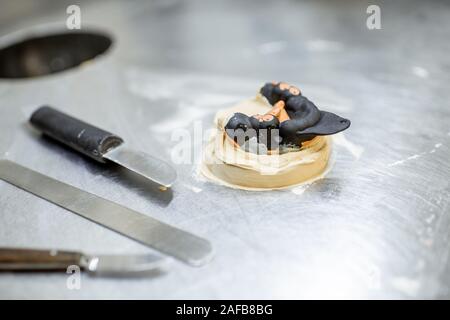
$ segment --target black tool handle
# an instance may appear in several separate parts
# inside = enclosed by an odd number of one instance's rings
[[[103,155],[108,151],[122,144],[123,140],[119,137],[111,133],[98,128],[68,115],[48,106],[43,106],[36,110],[32,115],[29,122],[37,129],[41,131],[46,135],[100,162],[104,163]]]
[[[69,265],[80,265],[82,257],[82,253],[64,251],[48,250],[22,249],[14,248],[0,248],[0,271],[35,271],[66,270]]]

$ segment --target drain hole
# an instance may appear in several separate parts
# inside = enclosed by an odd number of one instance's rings
[[[77,32],[75,33],[64,33],[32,38],[11,45],[0,50],[0,78],[23,78],[36,77],[60,72],[78,66],[84,62],[92,59],[108,50],[112,43],[111,38],[105,35],[96,33]]]

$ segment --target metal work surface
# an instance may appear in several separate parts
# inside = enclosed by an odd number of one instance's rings
[[[57,179],[211,240],[216,254],[211,263],[198,269],[174,262],[167,274],[150,279],[123,279],[91,278],[83,274],[80,290],[69,290],[66,285],[68,274],[0,274],[0,298],[146,298],[150,299],[241,298],[448,298],[450,286],[449,236],[450,224],[450,41],[450,4],[443,1],[380,1],[382,30],[369,30],[366,25],[368,3],[361,1],[158,1],[81,1],[82,30],[100,29],[113,36],[113,47],[102,56],[64,72],[36,78],[20,79],[0,79],[0,156]],[[324,179],[308,186],[283,191],[259,192],[238,191],[206,182],[197,173],[202,140],[217,110],[254,95],[262,84],[277,79],[295,84],[322,109],[335,112],[352,121],[350,129],[334,138],[334,167]],[[93,254],[150,253],[154,251],[8,184],[0,180],[0,247],[56,248]],[[44,139],[26,123],[30,114],[44,103],[121,136],[130,147],[171,161],[180,145],[178,133],[190,133],[194,143],[190,150],[191,162],[174,164],[179,176],[171,191],[161,192],[154,186],[114,166],[104,167],[70,150]],[[65,31],[67,1],[0,1],[0,43],[1,47],[33,34]]]

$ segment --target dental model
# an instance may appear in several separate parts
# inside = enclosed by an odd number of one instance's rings
[[[211,180],[232,187],[253,190],[280,189],[312,181],[322,177],[328,166],[331,148],[331,140],[329,136],[347,129],[350,125],[350,121],[330,112],[320,110],[295,87],[283,82],[275,83],[266,83],[254,99],[244,101],[229,109],[218,112],[215,121],[218,131],[211,138],[207,146],[201,172]]]

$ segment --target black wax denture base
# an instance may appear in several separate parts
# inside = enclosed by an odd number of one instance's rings
[[[266,83],[260,90],[260,93],[267,98],[270,104],[273,105],[277,102],[281,100],[281,101],[285,101],[289,98],[293,96],[293,95],[288,89],[284,89],[284,90],[280,88],[279,84]]]
[[[318,122],[313,126],[307,128],[301,131],[298,131],[294,134],[288,136],[284,136],[281,145],[301,145],[301,143],[312,139],[317,136],[331,135],[343,131],[349,127],[351,123],[350,120],[341,117],[333,113],[324,111],[320,111],[321,116]]]
[[[330,135],[338,133],[347,129],[351,124],[350,120],[341,117],[333,113],[324,111],[320,111],[321,116],[318,122],[313,126],[305,129],[301,131],[297,131],[294,135],[287,137],[283,137],[280,145],[284,146],[291,145],[300,145],[301,143],[312,139],[316,136]],[[245,128],[233,126],[232,123],[229,122],[226,127],[227,130],[232,130],[241,129],[245,131],[253,126],[249,126]],[[241,113],[237,113],[234,117],[237,115],[237,120],[239,120],[234,123],[238,122],[242,123],[242,119],[250,119],[250,117]],[[263,139],[261,140],[271,141],[270,137],[269,139]],[[270,129],[267,133],[270,134]]]
[[[351,122],[350,120],[341,117],[333,113],[324,111],[320,111],[321,115],[320,120],[314,125],[296,133],[296,135],[300,137],[306,135],[310,136],[311,135],[330,135],[335,134],[342,131],[346,129],[350,126]]]
[[[265,97],[271,105],[275,105],[279,101],[285,101],[285,109],[288,114],[290,119],[280,123],[272,123],[260,122],[254,117],[250,117],[241,113],[235,113],[224,128],[228,129],[240,129],[244,132],[249,129],[254,129],[258,131],[261,129],[279,129],[279,136],[281,139],[280,145],[295,145],[300,146],[302,142],[310,140],[316,136],[327,135],[331,135],[342,131],[346,129],[350,126],[350,121],[330,112],[320,111],[315,104],[302,95],[298,89],[285,83],[267,83],[260,89],[260,93]],[[229,132],[230,137],[234,138]]]

